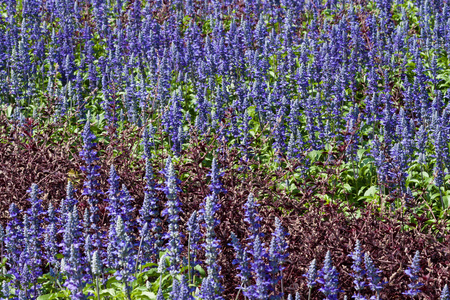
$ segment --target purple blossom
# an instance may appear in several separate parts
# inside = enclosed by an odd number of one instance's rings
[[[237,265],[237,269],[240,271],[238,275],[241,280],[241,287],[239,288],[245,291],[250,281],[251,275],[250,263],[250,259],[248,255],[247,249],[244,249],[235,234],[231,231],[231,246],[233,246],[234,251],[235,255],[235,259],[232,261],[233,265]]]
[[[20,212],[17,206],[13,202],[10,206],[9,211],[10,218],[6,227],[5,242],[6,254],[7,260],[7,264],[10,268],[9,273],[17,277],[19,273],[19,268],[18,264],[20,255],[22,251],[23,245],[23,234],[22,229],[23,225],[22,221],[18,217]]]
[[[324,294],[327,300],[338,300],[338,293],[343,291],[338,288],[338,273],[335,267],[332,265],[331,252],[328,250],[325,259],[323,268],[319,272],[317,282],[323,285],[319,290]]]
[[[383,286],[387,282],[382,282],[380,276],[378,275],[382,272],[375,268],[375,267],[369,253],[367,251],[364,255],[364,258],[366,273],[367,278],[369,282],[369,286],[372,291],[376,293],[376,297],[372,297],[371,299],[376,299],[378,300],[380,295],[380,291],[382,290]]]
[[[110,175],[108,181],[108,182],[110,186],[109,190],[107,192],[108,197],[107,202],[108,200],[108,205],[107,210],[109,211],[110,219],[111,217],[111,222],[115,222],[117,218],[120,214],[120,199],[121,195],[120,186],[120,181],[119,183],[120,178],[116,172],[114,165],[111,165],[110,171]]]
[[[418,295],[420,291],[419,288],[424,285],[423,284],[423,283],[418,282],[419,278],[419,273],[421,269],[420,264],[420,252],[417,250],[413,259],[411,266],[407,268],[408,269],[404,273],[410,277],[411,282],[408,286],[409,288],[410,289],[403,293],[402,294],[409,296],[413,298],[417,295]]]
[[[256,203],[253,194],[249,194],[247,202],[244,205],[245,212],[245,216],[244,221],[248,223],[249,225],[249,230],[251,234],[248,239],[251,240],[255,239],[256,236],[262,236],[262,235],[259,231],[260,227],[261,227],[260,223],[261,219],[257,211],[257,207],[260,205]]]
[[[200,247],[199,242],[202,235],[200,231],[200,223],[202,219],[201,216],[198,215],[197,211],[194,211],[188,221],[186,225],[186,229],[188,233],[189,238],[188,243],[190,248],[188,254],[191,267],[196,265],[200,263],[197,259],[197,253],[200,249]]]
[[[311,289],[317,284],[316,280],[317,278],[317,274],[316,259],[313,259],[311,262],[307,272],[308,273],[301,275],[307,278],[307,285],[309,289]]]
[[[93,241],[95,246],[99,246],[99,242],[97,226],[98,216],[97,212],[98,196],[102,194],[98,187],[99,183],[97,178],[101,175],[98,172],[99,166],[94,163],[98,160],[97,153],[94,149],[96,145],[95,141],[96,137],[92,132],[90,128],[90,115],[88,112],[87,118],[82,135],[83,141],[83,148],[80,154],[86,165],[81,167],[81,170],[86,174],[86,179],[83,184],[84,187],[82,195],[86,196],[90,211],[90,223],[91,229],[95,236]]]
[[[163,190],[165,193],[167,198],[166,207],[162,212],[162,216],[168,216],[169,227],[165,237],[167,241],[166,249],[170,262],[170,274],[173,276],[179,272],[181,261],[180,255],[182,250],[182,246],[180,240],[181,238],[179,230],[179,223],[180,217],[179,215],[181,211],[179,198],[177,197],[178,191],[177,180],[171,158],[168,156],[164,172],[166,180]]]
[[[146,223],[151,232],[144,238],[143,247],[143,257],[148,258],[154,256],[156,257],[163,248],[162,229],[162,221],[160,217],[161,211],[160,205],[156,193],[157,188],[154,180],[154,176],[151,161],[151,153],[150,148],[152,144],[150,140],[153,135],[153,129],[150,124],[149,129],[144,128],[143,140],[142,143],[144,146],[145,170],[145,176],[146,184],[144,188],[144,201],[139,213],[139,225],[143,228]]]
[[[355,246],[354,252],[352,252],[349,256],[353,258],[352,270],[354,271],[351,275],[354,279],[353,283],[354,283],[357,293],[352,296],[357,300],[361,300],[366,298],[361,295],[361,290],[364,288],[365,284],[363,277],[364,276],[366,272],[362,267],[363,254],[361,250],[361,245],[359,240],[357,240]]]
[[[286,260],[288,256],[287,249],[288,251],[288,246],[286,240],[287,233],[283,229],[280,219],[276,217],[275,220],[275,228],[270,245],[268,256],[270,274],[271,276],[270,282],[271,286],[270,289],[275,291],[278,284],[283,278],[282,272],[284,269],[283,265]],[[274,295],[270,295],[270,299],[282,299],[284,293],[274,293]]]
[[[205,240],[203,246],[205,250],[205,262],[207,266],[207,271],[209,276],[211,276],[208,283],[212,285],[216,295],[214,299],[224,299],[220,296],[223,290],[223,289],[220,283],[220,278],[219,274],[220,270],[220,266],[217,264],[218,256],[220,252],[220,241],[216,238],[215,227],[219,224],[215,216],[217,203],[216,205],[217,198],[216,194],[212,193],[214,194],[207,196],[202,211],[204,224],[206,231],[204,235]]]
[[[46,256],[45,254],[46,259],[53,267],[58,268],[58,262],[56,256],[58,252],[57,241],[57,232],[56,221],[57,221],[53,207],[53,206],[50,202],[47,214],[48,224],[45,231],[45,242]]]
[[[450,299],[449,288],[448,290],[448,285],[446,284],[443,289],[441,293],[441,295],[440,300],[448,300]]]

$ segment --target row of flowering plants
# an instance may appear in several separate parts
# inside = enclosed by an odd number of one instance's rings
[[[450,120],[450,62],[450,5],[448,0],[144,0],[0,0],[0,207],[2,271],[2,297],[16,299],[101,298],[136,299],[233,299],[336,298],[381,299],[424,297],[448,299],[449,226]]]
[[[0,102],[8,105],[8,117],[32,137],[26,120],[44,118],[52,124],[67,119],[72,125],[91,112],[98,117],[104,127],[116,128],[127,122],[140,126],[149,118],[158,121],[165,146],[178,156],[190,135],[189,124],[193,124],[201,134],[216,133],[219,139],[239,149],[244,160],[252,155],[250,139],[260,133],[266,140],[267,156],[283,165],[283,158],[300,159],[302,173],[315,172],[315,159],[338,145],[346,168],[347,185],[342,186],[352,202],[377,201],[394,209],[402,204],[400,199],[424,198],[435,215],[442,215],[448,206],[447,178],[450,160],[448,147],[450,110],[448,106],[450,29],[448,24],[449,6],[445,0],[421,1],[291,1],[199,1],[195,0],[153,1],[26,1],[5,0],[0,2]],[[42,114],[49,106],[52,110],[51,115]],[[330,180],[339,180],[340,175],[334,174]]]
[[[125,185],[120,186],[120,179],[113,164],[110,168],[107,194],[105,200],[109,228],[102,230],[99,218],[99,196],[97,154],[94,149],[96,136],[92,134],[88,118],[82,135],[83,147],[80,154],[86,164],[81,167],[85,175],[82,194],[87,203],[84,214],[81,214],[71,181],[67,184],[66,196],[57,209],[51,204],[44,210],[38,186],[34,183],[28,191],[29,210],[21,212],[15,204],[11,204],[6,230],[1,229],[3,266],[2,283],[2,296],[6,299],[180,299],[223,299],[223,278],[218,260],[223,242],[229,243],[234,252],[234,260],[240,284],[235,287],[237,294],[249,299],[279,299],[290,298],[283,285],[285,267],[289,262],[289,250],[287,234],[279,218],[275,218],[271,237],[266,237],[261,229],[261,218],[257,201],[251,193],[243,207],[248,236],[240,240],[232,231],[228,241],[219,241],[215,232],[219,222],[217,215],[222,208],[218,201],[221,195],[226,192],[221,181],[223,174],[217,162],[213,159],[210,172],[209,194],[201,205],[199,210],[193,210],[182,231],[180,226],[181,204],[178,195],[181,191],[172,160],[169,155],[162,171],[164,182],[160,185],[156,184],[151,163],[152,157],[152,126],[144,129],[142,142],[145,164],[145,187],[143,204],[135,214],[132,198]],[[388,282],[383,281],[381,273],[376,267],[369,253],[363,253],[361,245],[357,239],[353,253],[349,254],[353,261],[351,274],[355,291],[353,297],[357,299],[369,299],[361,294],[366,289],[372,292],[372,299],[380,299],[380,292]],[[331,251],[327,251],[320,271],[314,258],[307,272],[303,275],[309,290],[308,299],[311,299],[311,291],[316,288],[325,299],[337,299],[341,292],[337,270],[332,261]],[[423,284],[419,280],[421,252],[417,251],[409,267],[404,271],[410,282],[403,294],[413,298],[418,295]],[[439,299],[450,299],[446,284]],[[156,190],[161,191],[165,197],[157,197]],[[270,242],[266,248],[264,241]],[[300,297],[297,291],[296,300]]]

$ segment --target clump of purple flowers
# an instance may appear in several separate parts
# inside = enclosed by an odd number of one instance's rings
[[[375,267],[369,253],[366,252],[364,255],[364,258],[366,273],[367,278],[369,282],[369,286],[372,291],[376,293],[376,297],[372,297],[371,299],[375,299],[378,300],[380,296],[380,291],[382,290],[383,286],[387,282],[382,282],[380,276],[378,275],[382,272],[375,268]]]
[[[353,263],[352,268],[354,272],[350,275],[354,278],[353,284],[354,283],[357,293],[352,297],[358,300],[363,300],[367,299],[361,295],[361,291],[364,287],[367,284],[365,284],[363,276],[364,276],[366,272],[362,267],[363,258],[363,254],[361,250],[361,245],[359,240],[357,240],[355,246],[354,252],[352,252],[349,256],[353,258]]]
[[[327,300],[338,300],[338,293],[342,291],[338,287],[339,282],[338,281],[338,273],[336,269],[332,264],[331,252],[327,251],[324,262],[324,266],[319,272],[317,282],[323,285],[319,290],[324,294]]]
[[[81,167],[81,170],[85,173],[86,179],[83,184],[84,188],[82,193],[87,199],[89,205],[90,225],[94,237],[93,239],[94,245],[98,247],[100,241],[99,240],[97,224],[98,220],[98,196],[102,194],[101,190],[99,188],[98,178],[100,175],[98,171],[100,167],[94,163],[98,160],[97,155],[97,151],[93,149],[97,146],[95,142],[96,136],[92,132],[90,126],[90,114],[88,113],[82,136],[83,140],[83,148],[80,154],[86,165]]]
[[[424,285],[423,284],[423,283],[418,282],[419,278],[419,273],[421,269],[420,264],[420,252],[417,250],[413,259],[411,266],[406,269],[405,274],[410,278],[411,282],[408,286],[410,288],[402,294],[409,296],[413,298],[417,295],[418,295],[420,291],[419,288]]]
[[[162,216],[168,216],[168,231],[165,236],[167,243],[166,247],[167,251],[167,255],[170,261],[170,265],[169,269],[172,276],[179,273],[181,261],[181,256],[182,246],[180,241],[181,237],[179,229],[179,222],[180,218],[179,214],[181,213],[180,202],[177,195],[179,189],[177,185],[177,180],[171,158],[168,156],[164,173],[166,181],[163,190],[165,193],[167,198],[166,207],[162,212]]]

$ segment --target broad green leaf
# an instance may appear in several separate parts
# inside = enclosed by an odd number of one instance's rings
[[[365,191],[364,196],[372,197],[377,194],[378,191],[376,186],[371,186],[370,188]]]

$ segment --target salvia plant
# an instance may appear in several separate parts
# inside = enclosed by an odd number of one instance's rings
[[[401,215],[401,232],[422,225],[433,231],[448,220],[450,160],[450,78],[450,4],[448,0],[419,1],[289,0],[243,0],[67,1],[1,0],[0,11],[0,158],[6,160],[1,169],[0,195],[6,199],[0,230],[2,299],[115,299],[223,299],[227,289],[246,299],[293,299],[292,291],[285,286],[292,241],[286,221],[300,209],[294,205],[287,207],[277,199],[304,197],[318,200],[327,210],[344,201],[357,208],[369,204],[387,217]],[[359,239],[350,253],[353,299],[380,299],[386,293],[384,278]],[[309,299],[317,295],[337,300],[341,291],[339,276],[344,274],[327,251],[321,270],[313,254],[306,257],[311,262],[304,277]],[[60,177],[61,170],[40,169],[41,159],[25,160],[25,168],[14,158],[29,155],[57,157],[47,145],[78,145],[80,151],[61,147],[73,167],[68,178],[65,196],[55,200],[54,193],[41,187],[62,188],[47,178]],[[404,296],[416,298],[423,294],[419,250],[404,273],[410,278]],[[242,202],[242,229],[224,220],[229,197]],[[124,155],[132,167],[144,172],[142,195],[136,192],[133,172],[124,171]],[[10,182],[6,173],[10,167],[35,172],[32,178]],[[248,189],[246,183],[263,169],[274,173]],[[224,263],[226,262],[235,266],[233,284],[225,282]],[[449,299],[447,284],[439,292],[442,299]],[[199,190],[193,193],[184,190],[189,183]],[[243,191],[227,187],[240,181]],[[21,188],[21,196],[4,193]],[[141,145],[133,143],[141,132]],[[185,174],[182,164],[193,167]],[[307,211],[316,208],[312,202],[307,204]],[[108,155],[105,165],[99,158]]]
[[[410,278],[411,282],[408,286],[410,288],[402,294],[409,296],[413,298],[417,295],[418,295],[420,291],[419,288],[424,284],[419,282],[419,273],[421,269],[420,264],[420,251],[417,250],[413,258],[413,260],[410,266],[405,270],[405,274]]]

